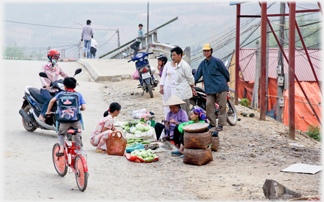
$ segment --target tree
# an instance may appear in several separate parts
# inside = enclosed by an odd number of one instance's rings
[[[24,57],[24,48],[17,45],[15,41],[13,45],[10,45],[5,48],[5,56],[10,57],[20,57],[18,58]]]

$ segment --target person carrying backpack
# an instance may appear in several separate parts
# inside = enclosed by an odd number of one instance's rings
[[[76,79],[72,77],[68,77],[63,80],[64,88],[65,86],[65,91],[62,91],[55,96],[49,103],[47,110],[46,115],[50,115],[50,110],[57,100],[57,110],[55,115],[57,120],[60,124],[58,133],[58,137],[60,149],[56,154],[58,156],[64,156],[64,150],[65,136],[68,130],[72,127],[76,129],[81,129],[82,125],[80,121],[81,119],[81,115],[80,110],[83,111],[86,109],[85,104],[86,104],[81,94],[75,91],[74,89],[77,83]],[[81,147],[83,146],[82,142],[81,133],[75,134],[75,141],[77,145]]]

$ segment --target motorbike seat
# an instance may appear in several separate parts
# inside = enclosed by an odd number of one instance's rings
[[[199,87],[194,87],[195,90],[199,92],[205,93],[205,91]]]
[[[33,88],[29,88],[29,91],[32,97],[35,98],[36,101],[40,103],[38,104],[44,104],[45,100],[41,95],[40,90],[41,89]]]

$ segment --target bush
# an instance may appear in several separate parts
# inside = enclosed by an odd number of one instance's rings
[[[308,136],[318,141],[321,141],[321,137],[320,130],[319,126],[316,126],[312,125],[308,127],[307,134]]]
[[[240,103],[242,106],[249,107],[249,106],[251,102],[246,98],[242,98],[244,99],[241,99]]]

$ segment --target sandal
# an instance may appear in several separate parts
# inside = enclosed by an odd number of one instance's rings
[[[181,156],[182,154],[178,151],[172,151],[171,154],[173,156]]]
[[[64,156],[64,151],[63,153],[59,153],[59,151],[57,151],[56,155],[57,157]]]
[[[96,148],[96,152],[99,153],[106,153],[106,150],[100,148]]]

